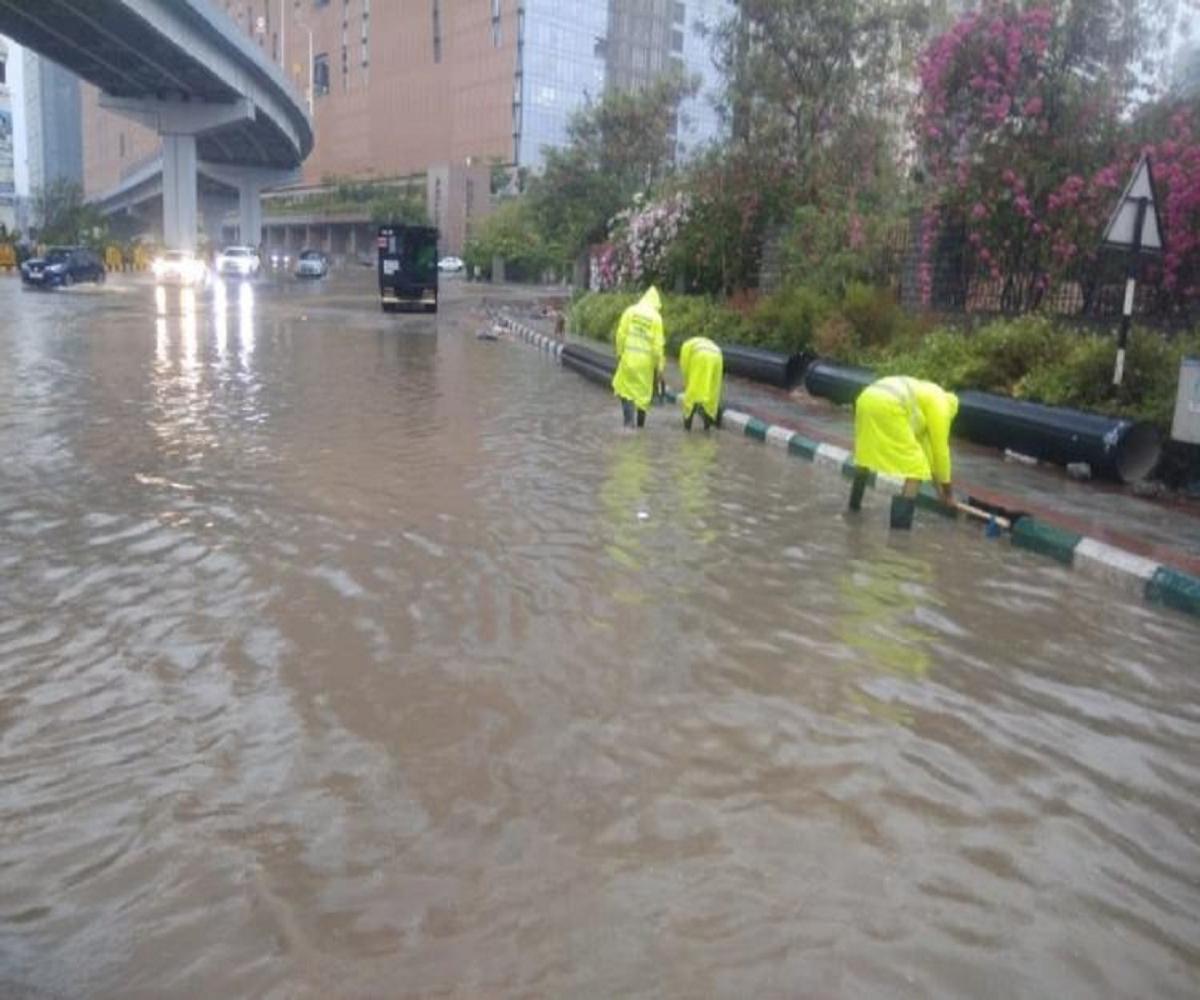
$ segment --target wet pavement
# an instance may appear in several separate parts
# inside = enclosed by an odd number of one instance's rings
[[[0,997],[954,997],[967,996],[1194,997],[1200,987],[1200,695],[1195,622],[1162,609],[1114,604],[1105,588],[938,518],[897,539],[879,518],[846,518],[844,483],[729,434],[682,434],[673,412],[653,411],[645,434],[624,434],[614,400],[519,343],[477,341],[482,291],[449,281],[440,317],[381,315],[366,271],[301,286],[289,279],[189,293],[130,278],[49,295],[0,286]]]

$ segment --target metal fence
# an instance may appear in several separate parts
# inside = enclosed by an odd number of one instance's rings
[[[997,278],[976,264],[971,246],[962,229],[946,228],[941,232],[928,260],[931,273],[928,302],[923,301],[921,238],[921,220],[918,215],[897,238],[904,246],[890,248],[889,259],[901,262],[889,281],[904,306],[915,311],[925,309],[948,315],[1017,315],[1033,312],[1089,323],[1113,322],[1120,317],[1124,301],[1127,261],[1122,254],[1101,254],[1097,261],[1081,262],[1074,270],[1049,281],[1038,272],[1004,274]],[[1196,328],[1200,323],[1200,302],[1186,302],[1166,292],[1156,280],[1139,280],[1133,309],[1137,322],[1169,332]],[[1152,277],[1154,266],[1142,267],[1142,278]]]

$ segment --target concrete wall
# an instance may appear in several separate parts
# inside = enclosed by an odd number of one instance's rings
[[[161,144],[157,133],[98,106],[99,91],[90,84],[81,84],[81,114],[82,120],[84,189],[86,196],[93,197],[109,191],[118,185],[124,175],[159,152]]]
[[[327,55],[329,92],[313,96],[316,145],[304,168],[305,183],[315,184],[332,174],[387,177],[422,172],[432,164],[513,159],[512,118],[512,86],[516,55],[516,0],[501,0],[499,42],[493,30],[492,5],[486,0],[439,0],[441,59],[435,62],[433,0],[332,0],[319,8],[308,0],[296,5],[286,0],[216,0],[271,58],[281,62],[300,94],[308,91],[309,32],[311,28],[314,55]],[[343,74],[343,36],[346,42]]]

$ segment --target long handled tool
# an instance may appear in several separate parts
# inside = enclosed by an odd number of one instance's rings
[[[980,520],[990,525],[994,524],[999,528],[1006,531],[1011,530],[1012,523],[1009,519],[964,502],[956,501],[955,505],[958,510],[966,515]]]

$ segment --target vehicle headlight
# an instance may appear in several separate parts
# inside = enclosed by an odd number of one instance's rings
[[[48,266],[47,270],[54,273],[61,273],[67,269],[63,263],[53,263]]]

